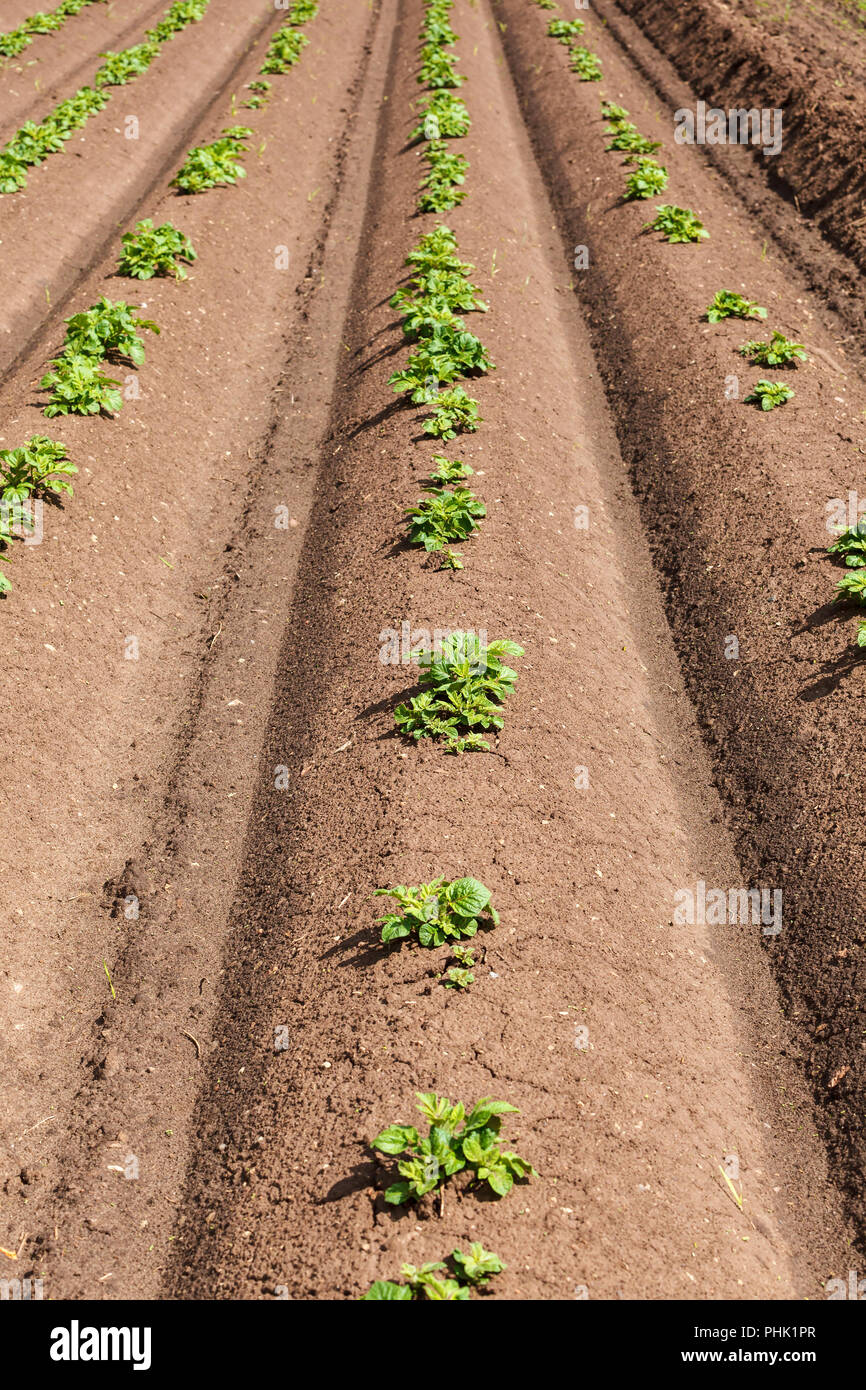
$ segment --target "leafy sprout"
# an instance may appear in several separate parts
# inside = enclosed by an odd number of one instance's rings
[[[806,361],[808,358],[803,345],[791,341],[782,333],[774,330],[769,341],[750,341],[742,345],[738,350],[740,354],[751,359],[753,363],[763,366],[796,366],[799,360]]]
[[[51,398],[43,410],[47,417],[70,414],[94,415],[101,413],[115,413],[122,408],[122,398],[118,388],[119,382],[104,375],[96,361],[87,354],[66,354],[49,365],[54,369],[45,374],[40,383],[42,389],[51,391]]]
[[[450,1257],[455,1277],[442,1276],[448,1268],[444,1262],[428,1263],[418,1267],[405,1263],[401,1269],[401,1276],[406,1282],[401,1284],[394,1281],[376,1281],[362,1297],[361,1301],[413,1301],[423,1297],[432,1301],[467,1301],[470,1297],[472,1289],[482,1289],[488,1284],[491,1277],[503,1271],[507,1266],[496,1254],[486,1251],[480,1243],[473,1243],[467,1253],[455,1249]]]
[[[487,1185],[496,1196],[503,1197],[509,1193],[515,1181],[523,1182],[536,1175],[532,1165],[515,1153],[501,1150],[498,1141],[503,1115],[519,1113],[516,1108],[505,1102],[485,1097],[477,1102],[468,1114],[464,1105],[430,1093],[417,1093],[417,1109],[429,1123],[428,1134],[422,1135],[415,1126],[394,1124],[387,1127],[371,1143],[372,1149],[390,1156],[408,1155],[396,1164],[401,1179],[385,1189],[385,1201],[392,1205],[402,1205],[411,1200],[419,1201],[426,1194],[440,1188],[457,1173],[468,1169],[474,1186]]]
[[[99,55],[106,60],[94,76],[94,83],[96,87],[125,85],[146,71],[159,52],[159,42],[152,41],[134,46],[119,53],[106,52]]]
[[[692,210],[679,207],[675,205],[659,205],[657,209],[655,218],[644,225],[644,229],[659,231],[669,243],[682,243],[697,242],[710,236],[704,228],[703,224]]]
[[[244,141],[253,135],[252,129],[245,127],[231,127],[225,129],[217,140],[208,145],[193,148],[189,153],[185,162],[172,182],[181,192],[195,194],[215,186],[236,184],[239,179],[246,177],[246,172],[239,161],[246,153]]]
[[[794,389],[782,382],[772,382],[766,379],[760,379],[744,399],[744,403],[754,402],[759,405],[760,409],[766,412],[784,404],[795,395]]]
[[[285,26],[276,32],[271,41],[262,66],[259,71],[263,74],[285,74],[299,61],[304,47],[309,44],[309,39],[305,35],[290,27]]]
[[[469,396],[461,386],[442,391],[429,402],[434,408],[432,415],[424,421],[423,429],[425,434],[445,440],[449,440],[464,432],[475,432],[480,420],[478,402]]]
[[[421,668],[420,683],[424,688],[421,694],[396,707],[395,720],[401,732],[414,739],[443,737],[450,752],[489,751],[489,746],[478,731],[503,728],[502,710],[505,700],[514,690],[518,674],[502,661],[505,656],[521,657],[524,650],[511,641],[503,640],[484,644],[475,633],[454,631],[445,638],[439,652],[419,652],[414,654]]]
[[[78,471],[69,459],[66,445],[45,436],[35,434],[24,445],[17,448],[0,450],[0,501],[6,504],[20,504],[35,496],[72,494],[72,485],[67,479]]]
[[[428,553],[440,551],[452,543],[466,540],[479,526],[486,513],[486,508],[470,489],[457,486],[453,490],[448,488],[430,489],[429,494],[405,513],[410,520],[409,533],[410,544],[423,547]]]
[[[468,111],[464,102],[447,91],[438,91],[423,108],[421,120],[416,128],[410,133],[410,139],[423,139],[428,140],[465,137],[468,133],[471,123]]]
[[[577,19],[573,20],[566,20],[554,19],[549,22],[547,32],[548,36],[557,38],[559,42],[569,46],[573,39],[579,36],[583,33],[585,26],[583,21]]]
[[[458,1270],[458,1276],[475,1287],[484,1287],[493,1275],[500,1273],[507,1267],[497,1254],[486,1251],[480,1243],[472,1243],[467,1254],[455,1249],[451,1257]]]
[[[64,354],[69,356],[84,355],[98,361],[125,358],[140,366],[145,358],[145,348],[136,330],[140,328],[159,334],[161,329],[153,322],[136,316],[134,307],[121,301],[113,302],[102,296],[96,305],[85,311],[74,315],[65,321],[67,325]]]
[[[395,897],[401,912],[388,913],[377,921],[382,926],[381,941],[388,942],[415,937],[421,946],[433,949],[447,943],[473,938],[480,927],[499,925],[499,914],[492,905],[490,891],[476,879],[466,878],[450,881],[438,877],[429,883],[411,887],[402,885],[376,890],[375,896]]]
[[[126,232],[122,238],[122,248],[117,274],[145,281],[157,275],[171,276],[180,280],[187,279],[187,273],[181,262],[191,263],[198,257],[189,238],[170,223],[164,223],[155,228],[151,219],[144,219],[136,224],[134,232]]]
[[[642,200],[662,193],[667,186],[668,170],[652,158],[639,158],[635,169],[627,178],[625,196],[626,200]]]
[[[570,50],[571,66],[572,70],[577,73],[581,81],[598,81],[602,80],[603,75],[600,61],[596,55],[583,46],[575,46]]]
[[[767,318],[767,309],[747,299],[738,293],[723,289],[717,292],[706,312],[706,316],[709,322],[714,323],[721,321],[729,317],[748,318]]]
[[[448,970],[446,978],[442,982],[444,987],[448,988],[464,990],[468,988],[476,980],[473,972],[466,968],[452,967]]]

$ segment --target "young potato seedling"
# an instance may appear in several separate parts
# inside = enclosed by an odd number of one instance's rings
[[[245,101],[240,104],[243,109],[262,109],[267,103],[272,84],[265,80],[257,81],[246,84],[246,88],[252,95]]]
[[[744,403],[753,402],[758,405],[762,411],[769,411],[779,406],[783,405],[795,395],[794,389],[784,383],[760,379],[755,385],[749,395],[744,397]]]
[[[485,646],[475,634],[456,631],[445,639],[440,653],[422,651],[414,654],[421,668],[420,682],[426,689],[408,703],[396,706],[395,719],[400,732],[416,740],[443,737],[449,752],[489,751],[489,746],[478,731],[503,728],[502,710],[505,700],[514,690],[518,674],[501,661],[502,656],[522,656],[524,650],[511,641],[495,641]]]
[[[246,176],[246,172],[239,161],[246,153],[244,141],[252,136],[253,132],[249,127],[227,127],[217,140],[208,145],[194,148],[190,151],[184,164],[171,182],[180,192],[194,194],[219,185],[233,185]]]
[[[416,81],[434,90],[454,89],[462,86],[466,79],[454,71],[454,64],[459,60],[439,46],[431,43],[422,48],[422,65]]]
[[[641,200],[660,194],[665,190],[668,180],[668,170],[652,158],[639,158],[636,162],[636,169],[627,177],[625,195],[625,200]]]
[[[41,388],[52,392],[51,398],[44,408],[44,414],[48,417],[70,414],[94,415],[102,413],[117,413],[122,407],[122,398],[119,389],[119,382],[104,375],[95,359],[87,354],[66,354],[49,364],[53,369],[45,374],[40,383]]]
[[[766,318],[767,310],[753,301],[748,300],[738,293],[720,289],[715,295],[712,302],[706,311],[706,318],[711,323],[719,322],[729,317],[748,318]]]
[[[480,340],[464,328],[453,323],[439,323],[431,332],[419,337],[418,346],[410,355],[405,368],[392,374],[388,381],[395,392],[409,394],[414,403],[427,403],[440,383],[450,383],[459,377],[466,377],[474,373],[485,373],[494,366]]]
[[[457,1277],[475,1287],[484,1287],[492,1276],[502,1272],[508,1267],[495,1253],[486,1251],[480,1242],[472,1242],[469,1253],[464,1253],[457,1250],[452,1251],[451,1258],[457,1268]]]
[[[796,366],[799,360],[807,361],[808,357],[802,344],[789,341],[784,334],[774,330],[769,341],[749,341],[738,348],[740,354],[751,359],[754,364],[764,366]]]
[[[66,446],[45,436],[35,434],[20,448],[0,450],[0,500],[7,505],[22,504],[34,496],[72,494],[73,486],[67,479],[78,471],[69,459]]]
[[[846,567],[853,568],[860,568],[866,566],[866,518],[862,518],[856,525],[841,532],[828,548],[828,553],[835,556],[843,556]]]
[[[180,262],[192,263],[198,257],[189,238],[168,222],[155,228],[151,219],[144,219],[136,224],[134,232],[126,232],[122,238],[122,249],[117,273],[125,277],[147,280],[158,275],[171,276],[180,280],[187,279],[187,272]]]
[[[448,970],[446,978],[442,982],[444,987],[463,990],[468,989],[471,984],[475,982],[475,976],[469,969],[456,967],[452,967]]]
[[[429,480],[422,485],[434,489],[442,485],[457,483],[472,475],[474,470],[461,460],[448,460],[444,455],[434,455],[431,461],[438,466],[429,476]]]
[[[455,438],[458,434],[476,431],[480,420],[478,402],[469,396],[461,386],[447,390],[443,390],[430,402],[435,407],[433,413],[423,424],[423,432],[430,436],[448,440]]]
[[[464,102],[447,91],[441,91],[434,94],[423,108],[421,120],[416,128],[412,130],[409,138],[429,140],[451,138],[461,138],[468,134],[471,124],[469,114]]]
[[[94,86],[99,87],[125,85],[146,71],[160,50],[160,43],[151,41],[137,45],[119,53],[106,52],[99,55],[106,60],[94,76]]]
[[[317,16],[319,7],[318,0],[295,0],[288,14],[287,23],[291,25],[302,25],[312,20]]]
[[[548,36],[553,37],[566,46],[570,45],[573,39],[583,34],[585,26],[582,20],[566,20],[554,19],[549,22],[547,32]]]
[[[620,125],[608,127],[607,133],[613,136],[610,144],[605,147],[606,151],[626,151],[626,157],[623,161],[624,164],[637,163],[661,147],[661,141],[653,141],[641,136],[635,127],[628,122]]]
[[[146,31],[148,37],[159,43],[167,41],[191,23],[200,21],[204,16],[210,0],[175,0],[164,18],[154,29]]]
[[[673,205],[662,205],[657,207],[656,217],[644,225],[644,230],[648,229],[660,232],[669,243],[683,243],[696,242],[708,238],[709,234],[693,211]]]
[[[602,80],[603,75],[600,61],[596,55],[583,46],[575,46],[570,50],[571,68],[579,77],[580,81],[598,81]]]
[[[508,1267],[496,1254],[486,1251],[480,1243],[472,1243],[469,1252],[453,1251],[450,1257],[456,1278],[442,1277],[441,1273],[449,1268],[444,1262],[426,1264],[420,1267],[404,1264],[401,1269],[401,1276],[406,1282],[401,1284],[393,1281],[376,1281],[359,1301],[409,1301],[423,1297],[433,1301],[468,1301],[472,1289],[483,1289],[492,1277]]]
[[[389,913],[378,920],[377,925],[382,925],[381,940],[385,942],[415,937],[421,946],[432,948],[473,938],[480,927],[491,927],[499,924],[499,915],[492,904],[490,891],[477,880],[470,878],[448,881],[440,877],[429,883],[411,887],[402,885],[376,890],[375,896],[395,897],[401,909],[400,913]],[[455,944],[451,949],[456,957],[458,948]]]
[[[299,61],[304,47],[309,44],[309,38],[290,27],[283,27],[273,36],[260,72],[267,75],[273,74],[277,75],[286,73]]]
[[[416,1093],[419,1113],[429,1121],[428,1133],[424,1136],[413,1126],[396,1124],[388,1126],[371,1143],[372,1149],[390,1156],[409,1155],[396,1164],[401,1178],[385,1190],[385,1201],[392,1205],[402,1205],[411,1200],[417,1201],[430,1192],[443,1188],[447,1181],[461,1171],[469,1170],[473,1186],[486,1184],[495,1195],[501,1197],[509,1193],[515,1181],[524,1182],[537,1175],[531,1164],[513,1152],[500,1150],[498,1143],[502,1115],[520,1112],[508,1103],[487,1098],[480,1099],[468,1114],[464,1105],[430,1093]]]
[[[99,363],[104,360],[128,359],[140,367],[145,359],[144,345],[136,330],[142,328],[159,335],[160,329],[153,321],[135,317],[135,307],[120,301],[114,303],[103,296],[95,306],[66,320],[67,328],[63,354],[68,356],[85,355]]]
[[[481,521],[486,515],[486,508],[469,488],[459,486],[452,489],[445,488],[433,489],[405,514],[410,519],[409,540],[413,546],[423,546],[428,553],[440,551],[452,543],[466,540],[479,526]]]

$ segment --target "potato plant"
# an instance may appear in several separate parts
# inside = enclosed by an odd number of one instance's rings
[[[584,22],[578,19],[570,20],[553,19],[549,22],[547,32],[548,36],[556,38],[561,43],[569,46],[574,39],[582,35],[585,27]]]
[[[648,157],[638,159],[634,170],[627,178],[624,196],[626,200],[641,200],[658,195],[665,190],[668,180],[668,170],[653,159]]]
[[[428,495],[418,501],[415,507],[409,509],[406,514],[409,520],[409,543],[414,546],[422,546],[428,553],[441,551],[452,544],[466,540],[480,525],[481,520],[486,516],[486,507],[468,487],[456,486],[429,489]]]
[[[69,459],[66,445],[42,435],[33,435],[24,445],[17,448],[0,450],[0,500],[7,505],[22,504],[33,497],[58,496],[64,493],[72,494],[73,486],[67,479],[78,471]]]
[[[473,633],[454,631],[445,639],[440,652],[418,652],[413,654],[421,669],[420,683],[424,688],[421,694],[396,707],[395,720],[401,732],[412,739],[442,738],[450,752],[490,751],[480,732],[503,728],[502,710],[506,699],[514,690],[518,674],[502,662],[504,656],[521,657],[524,650],[511,641],[503,640],[485,644]]]
[[[412,1301],[423,1297],[431,1301],[467,1301],[473,1289],[481,1289],[488,1285],[491,1277],[504,1271],[507,1266],[495,1253],[486,1251],[480,1243],[472,1243],[468,1253],[455,1249],[450,1256],[451,1268],[444,1262],[427,1263],[420,1267],[404,1263],[400,1272],[404,1283],[377,1280],[359,1301]]]
[[[397,1165],[400,1178],[385,1190],[385,1201],[393,1206],[420,1200],[428,1193],[441,1188],[460,1171],[468,1170],[473,1188],[486,1186],[498,1197],[508,1195],[515,1181],[524,1182],[537,1175],[531,1164],[514,1152],[501,1150],[498,1141],[503,1115],[519,1113],[516,1108],[505,1102],[484,1097],[467,1113],[465,1106],[432,1093],[416,1093],[419,1113],[429,1122],[427,1135],[422,1135],[415,1126],[392,1124],[378,1134],[369,1147],[376,1151],[400,1159]]]
[[[469,114],[464,102],[447,91],[438,91],[422,107],[421,121],[410,133],[410,140],[421,139],[427,140],[463,137],[468,134],[471,124]]]
[[[583,46],[575,46],[570,49],[570,67],[579,77],[580,81],[601,81],[603,76],[601,62],[595,54]]]
[[[736,317],[744,319],[753,318],[767,318],[767,309],[748,299],[738,293],[723,289],[715,293],[713,300],[706,310],[706,318],[711,323],[719,322],[729,317]]]
[[[96,361],[126,359],[139,366],[145,361],[145,349],[137,330],[143,328],[158,335],[161,329],[153,322],[136,316],[135,307],[121,301],[113,302],[102,296],[95,306],[66,320],[67,329],[64,347],[64,356],[85,355]]]
[[[656,217],[644,225],[644,229],[659,231],[669,243],[682,243],[697,242],[710,236],[693,211],[673,205],[662,205],[657,207]]]
[[[790,341],[782,332],[774,330],[769,341],[750,341],[740,346],[738,350],[741,355],[750,359],[753,364],[763,366],[777,366],[796,367],[799,361],[807,361],[808,357],[802,344]]]
[[[50,370],[41,378],[40,388],[51,392],[51,398],[44,408],[44,414],[50,418],[59,415],[76,414],[89,415],[118,413],[122,406],[122,397],[118,388],[121,383],[102,374],[98,361],[86,354],[66,354],[50,363]]]
[[[144,219],[136,224],[134,231],[125,233],[122,238],[122,249],[117,271],[121,276],[143,280],[147,280],[159,275],[170,276],[180,280],[188,278],[182,262],[189,264],[197,259],[197,254],[189,238],[170,223],[164,223],[155,228],[151,219]]]
[[[843,558],[846,568],[852,571],[837,583],[837,600],[866,603],[866,519],[860,519],[854,527],[847,528],[840,533],[827,549],[834,558]],[[866,647],[866,620],[859,620],[856,642],[859,648]]]
[[[479,928],[499,925],[500,916],[492,904],[490,891],[475,878],[465,878],[449,881],[440,876],[429,883],[410,887],[402,885],[376,890],[375,896],[394,897],[401,911],[388,913],[378,920],[377,925],[382,925],[381,940],[386,943],[413,937],[422,946],[432,949],[451,942],[474,938]]]
[[[287,73],[299,61],[304,48],[309,43],[309,39],[295,29],[285,25],[273,36],[260,71],[264,75]]]
[[[240,162],[247,152],[244,142],[252,136],[252,130],[244,125],[224,129],[219,138],[208,145],[193,148],[171,184],[182,193],[196,194],[216,186],[233,185],[246,176],[246,171]]]
[[[155,41],[140,44],[118,53],[107,52],[100,55],[106,60],[94,76],[94,86],[99,87],[125,85],[146,71],[159,52],[160,44]]]
[[[795,395],[794,389],[782,382],[772,382],[766,379],[760,379],[744,399],[744,403],[755,403],[762,411],[767,412],[783,405]]]

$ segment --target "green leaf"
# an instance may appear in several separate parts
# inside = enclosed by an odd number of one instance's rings
[[[358,1301],[411,1301],[413,1297],[412,1289],[407,1285],[402,1285],[389,1281],[376,1281],[365,1294]]]
[[[387,1188],[384,1194],[384,1198],[387,1203],[393,1205],[403,1205],[408,1201],[411,1194],[411,1188],[409,1183],[404,1181],[398,1181]]]
[[[379,1134],[371,1143],[371,1147],[387,1154],[397,1155],[417,1145],[419,1137],[417,1131],[414,1127],[394,1124],[388,1127]]]
[[[476,879],[468,877],[453,882],[448,886],[447,897],[449,906],[460,918],[477,918],[489,904],[491,895],[489,890]]]

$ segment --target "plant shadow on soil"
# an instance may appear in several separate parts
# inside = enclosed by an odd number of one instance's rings
[[[359,1159],[350,1170],[335,1182],[324,1197],[318,1199],[317,1205],[324,1205],[342,1200],[358,1192],[371,1188],[375,1188],[380,1169],[375,1159]]]
[[[803,687],[798,696],[799,701],[811,703],[829,696],[845,679],[866,662],[866,650],[851,646],[840,655],[827,658],[820,666],[821,675]],[[831,623],[839,624],[848,623],[858,612],[862,615],[862,606],[832,599],[815,610],[796,631],[795,635],[807,632],[814,632]]]

